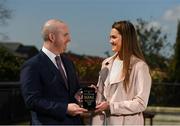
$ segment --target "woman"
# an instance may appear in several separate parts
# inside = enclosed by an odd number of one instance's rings
[[[128,21],[120,21],[116,22],[112,25],[112,29],[110,35],[110,42],[112,46],[112,51],[116,53],[112,56],[104,60],[102,64],[102,68],[100,72],[99,79],[97,86],[98,86],[97,93],[97,104],[94,117],[92,119],[92,124],[96,124],[100,125],[105,123],[109,125],[143,125],[144,123],[143,116],[142,112],[146,109],[149,97],[151,85],[151,79],[148,66],[145,61],[141,50],[139,46],[135,29],[133,25]]]

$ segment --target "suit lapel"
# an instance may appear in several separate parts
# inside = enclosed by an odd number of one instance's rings
[[[68,83],[69,89],[70,89],[72,85],[71,82],[71,77],[74,75],[71,75],[72,73],[71,65],[69,61],[67,61],[67,60],[64,56],[62,53],[61,58],[66,71]]]
[[[66,88],[64,80],[63,78],[59,71],[54,64],[43,51],[40,51],[40,54],[42,58],[42,62],[44,63],[46,68],[50,70],[53,75],[57,77],[58,80],[57,81],[61,83],[63,83],[63,84],[67,90],[67,86]]]

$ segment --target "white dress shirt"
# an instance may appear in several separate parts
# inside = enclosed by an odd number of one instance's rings
[[[48,57],[53,63],[56,67],[57,69],[58,67],[55,60],[56,55],[47,49],[46,49],[43,45],[42,50]],[[66,71],[64,66],[62,62],[61,65],[62,67],[66,77],[67,77]]]

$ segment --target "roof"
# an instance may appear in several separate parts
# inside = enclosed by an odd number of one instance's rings
[[[24,45],[18,42],[0,42],[0,46],[2,46],[6,48],[7,50],[8,48],[8,51],[12,53],[16,56],[22,57],[25,58],[29,58],[33,56],[38,53],[38,49],[34,46],[28,45]]]
[[[0,42],[0,45],[10,50],[11,51],[15,52],[20,46],[24,46],[20,43],[18,42]]]

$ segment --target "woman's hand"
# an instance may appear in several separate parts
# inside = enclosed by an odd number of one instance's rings
[[[92,84],[89,86],[87,87],[94,88],[96,93],[97,93],[98,90],[96,86]]]
[[[110,106],[109,107],[109,102],[105,101],[102,102],[98,104],[97,104],[96,108],[95,113],[97,113],[107,110],[109,110]]]

